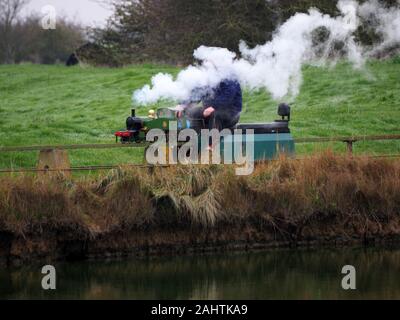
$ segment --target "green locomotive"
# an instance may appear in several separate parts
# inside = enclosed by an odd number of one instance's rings
[[[239,138],[236,133],[226,137],[221,141],[221,152],[223,152],[224,144],[235,142],[239,139],[245,149],[246,140],[247,136],[245,131],[250,129],[254,131],[254,160],[259,161],[275,159],[282,154],[290,156],[294,156],[295,152],[295,144],[289,128],[290,118],[290,107],[286,104],[280,104],[278,108],[278,115],[282,118],[269,123],[265,123],[239,124],[231,129],[233,134],[235,129],[241,129],[244,136]],[[178,118],[174,109],[163,108],[156,111],[150,110],[148,117],[137,117],[134,109],[132,109],[132,115],[126,119],[126,130],[115,132],[117,142],[126,143],[145,143],[147,134],[151,129],[161,129],[167,134],[172,121],[176,124],[178,132],[185,129],[193,129],[200,134],[201,129],[207,129],[203,119],[194,119],[189,116],[184,114],[182,117]]]

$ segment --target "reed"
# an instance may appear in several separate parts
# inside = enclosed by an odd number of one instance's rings
[[[280,237],[291,239],[305,239],[319,235],[354,236],[397,234],[400,230],[400,160],[362,157],[350,157],[326,152],[300,160],[282,159],[257,165],[253,175],[246,177],[235,176],[233,167],[213,166],[179,166],[168,168],[139,169],[122,167],[111,171],[104,176],[93,178],[88,177],[71,180],[61,176],[42,178],[30,176],[0,177],[0,232],[7,232],[17,235],[41,235],[65,233],[78,239],[95,237],[103,234],[158,230],[190,230],[198,228],[211,230],[223,227],[228,232],[246,224],[264,232],[274,232]]]

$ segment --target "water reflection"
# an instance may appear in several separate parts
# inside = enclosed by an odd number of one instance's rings
[[[46,299],[50,298],[73,299],[339,299],[387,299],[400,298],[400,250],[394,249],[371,248],[369,249],[323,250],[286,250],[246,253],[235,253],[204,256],[156,258],[101,262],[57,263],[57,290],[50,292],[41,290],[41,279],[40,266],[25,268],[0,269],[0,298],[12,299],[31,298]],[[341,289],[341,268],[347,264],[355,265],[357,272],[357,290],[348,292]]]

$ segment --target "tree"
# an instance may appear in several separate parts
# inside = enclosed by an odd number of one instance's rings
[[[3,56],[3,60],[7,63],[13,63],[14,57],[14,49],[16,44],[13,40],[13,26],[16,22],[19,14],[22,9],[30,0],[0,0],[0,27],[1,31],[0,40],[0,48],[2,52]]]
[[[223,46],[235,51],[240,40],[245,40],[251,44],[255,44],[266,41],[270,36],[273,30],[275,18],[274,13],[267,1],[263,0],[122,0],[113,2],[114,14],[108,27],[119,34],[118,45],[121,51],[125,52],[125,56],[130,57],[134,56],[136,61],[147,60],[154,60],[162,62],[189,62],[192,58],[193,50],[200,45]]]
[[[125,52],[125,57],[135,57],[135,61],[150,60],[162,62],[184,63],[191,62],[193,50],[201,45],[225,47],[232,51],[238,51],[239,40],[244,40],[251,46],[263,43],[272,38],[273,33],[279,25],[296,12],[307,11],[311,6],[316,6],[326,13],[333,13],[336,9],[336,2],[329,0],[272,0],[268,1],[264,0],[120,0],[113,1],[114,13],[109,27],[119,34],[118,43],[120,50]]]
[[[95,32],[94,42],[121,64],[134,62],[151,61],[166,63],[187,63],[192,61],[193,50],[201,45],[225,47],[232,51],[238,51],[238,46],[240,39],[246,41],[250,47],[264,43],[271,39],[276,29],[294,14],[300,12],[306,12],[311,8],[317,8],[324,13],[335,17],[340,13],[337,7],[337,1],[327,0],[97,0],[107,3],[113,7],[115,13],[110,20],[107,29]],[[364,44],[376,41],[376,37],[368,28],[368,21],[361,26],[356,39]],[[396,5],[396,0],[379,0],[383,5],[390,6]],[[358,0],[363,2],[368,0]]]

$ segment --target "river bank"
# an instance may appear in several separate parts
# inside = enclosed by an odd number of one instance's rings
[[[187,167],[157,168],[150,170],[120,168],[100,177],[87,177],[73,180],[60,176],[41,178],[30,176],[2,177],[0,183],[0,264],[28,263],[39,260],[60,260],[102,258],[117,256],[181,254],[223,250],[241,250],[276,247],[315,246],[398,242],[400,232],[400,160],[353,158],[326,153],[297,161],[286,159],[259,165],[251,177],[235,177],[233,168],[221,167]]]
[[[267,234],[256,230],[251,230],[247,227],[243,229],[229,230],[229,232],[235,231],[244,234],[234,237],[229,237],[217,231],[199,236],[189,232],[176,232],[142,233],[127,235],[104,235],[97,238],[85,240],[40,237],[26,238],[4,234],[0,234],[0,266],[17,266],[40,263],[53,263],[57,261],[76,261],[113,259],[120,258],[168,256],[185,256],[232,252],[255,252],[261,250],[283,248],[299,248],[303,249],[320,248],[367,247],[400,245],[400,236],[396,234],[375,237],[362,235],[358,237],[347,238],[342,236],[332,237],[324,235],[314,235],[313,238],[285,239],[278,240]],[[248,239],[253,236],[257,237]]]

